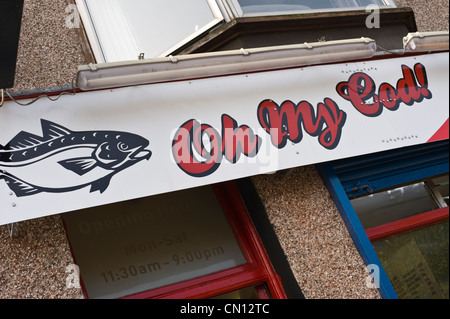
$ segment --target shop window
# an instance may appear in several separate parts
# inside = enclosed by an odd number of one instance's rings
[[[233,184],[229,183],[212,187],[208,186],[165,194],[64,214],[63,218],[74,258],[80,270],[83,289],[87,297],[95,299],[128,298],[272,298],[281,298],[285,297],[278,277],[272,268],[264,249]]]
[[[377,287],[384,298],[410,298],[430,299],[449,298],[449,184],[449,161],[448,140],[439,142],[431,143],[322,164],[317,167],[333,198],[361,255],[368,266],[377,265],[369,269],[377,269],[376,277]]]
[[[253,286],[247,287],[227,293],[216,296],[211,298],[212,299],[269,299],[270,297],[268,293],[268,291],[265,285],[255,285]]]
[[[447,221],[430,226],[425,226],[412,231],[407,231],[391,237],[372,242],[375,250],[380,259],[382,264],[388,275],[399,298],[404,299],[449,299],[449,256],[448,252],[449,242],[449,230],[448,213],[447,215]]]
[[[399,298],[409,299],[413,298],[440,299],[449,298],[449,235],[448,208],[449,184],[448,175],[445,175],[363,196],[350,200],[353,206]]]
[[[362,224],[365,229],[400,220],[404,218],[434,210],[440,208],[442,204],[446,205],[445,202],[441,203],[437,202],[435,194],[437,190],[430,187],[430,180],[410,184],[352,199],[351,202]],[[448,199],[448,181],[443,181],[443,185],[446,185],[447,190],[443,189]],[[439,197],[442,198],[442,196],[439,192]]]

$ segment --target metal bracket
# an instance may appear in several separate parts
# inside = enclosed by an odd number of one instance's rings
[[[2,107],[4,103],[5,98],[4,95],[5,92],[4,89],[0,89],[0,107]]]
[[[10,237],[11,238],[18,238],[20,233],[19,232],[19,224],[17,223],[12,223],[7,225]]]
[[[178,61],[179,60],[175,57],[171,55],[169,55],[168,58],[172,63],[177,63]]]
[[[240,51],[242,55],[247,56],[245,55],[250,55],[250,52],[247,50],[243,48],[241,48]]]
[[[91,71],[97,71],[98,69],[97,65],[93,63],[89,63],[88,66]]]
[[[363,185],[362,186],[360,182],[359,182],[352,187],[345,187],[345,191],[349,197],[353,197],[365,194],[372,194],[374,191],[370,185],[369,183]]]

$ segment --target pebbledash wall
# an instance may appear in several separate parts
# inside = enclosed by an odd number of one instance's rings
[[[355,298],[376,299],[381,298],[379,290],[367,287],[368,271],[336,207],[315,166],[305,166],[271,175],[256,176],[251,178],[300,288],[305,298]],[[5,226],[0,227],[0,298],[84,298],[81,289],[69,288],[66,283],[73,260],[60,215],[20,222],[19,238],[10,238],[9,229]],[[21,35],[19,47],[15,87],[13,91],[38,91],[44,88],[65,86],[70,84],[78,66],[89,63],[92,59],[84,48],[85,41],[77,30],[65,27],[67,0],[47,0],[39,1],[25,0]],[[397,0],[397,5],[410,7],[414,10],[418,31],[448,30],[449,0]]]

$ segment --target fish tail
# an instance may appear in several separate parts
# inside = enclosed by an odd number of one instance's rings
[[[0,181],[4,180],[6,184],[14,194],[18,197],[23,197],[45,192],[56,193],[61,193],[68,192],[80,189],[90,185],[92,185],[91,192],[95,191],[99,191],[102,193],[106,188],[112,175],[107,176],[101,179],[102,183],[98,182],[93,184],[89,183],[84,184],[71,187],[61,188],[49,188],[37,186],[27,182],[17,177],[12,174],[0,169]]]
[[[3,179],[9,188],[14,192],[17,197],[20,197],[27,196],[42,192],[40,188],[26,182],[7,172],[3,170],[0,170],[0,180]]]

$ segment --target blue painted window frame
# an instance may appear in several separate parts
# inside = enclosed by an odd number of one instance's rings
[[[379,276],[379,292],[383,299],[399,299],[355,211],[349,199],[349,195],[353,196],[371,193],[378,190],[406,183],[449,172],[449,140],[439,142],[368,155],[362,157],[318,164],[316,168],[329,191],[360,254],[366,265],[377,265],[380,271]],[[366,166],[361,163],[373,163]],[[372,165],[377,161],[379,165]]]

